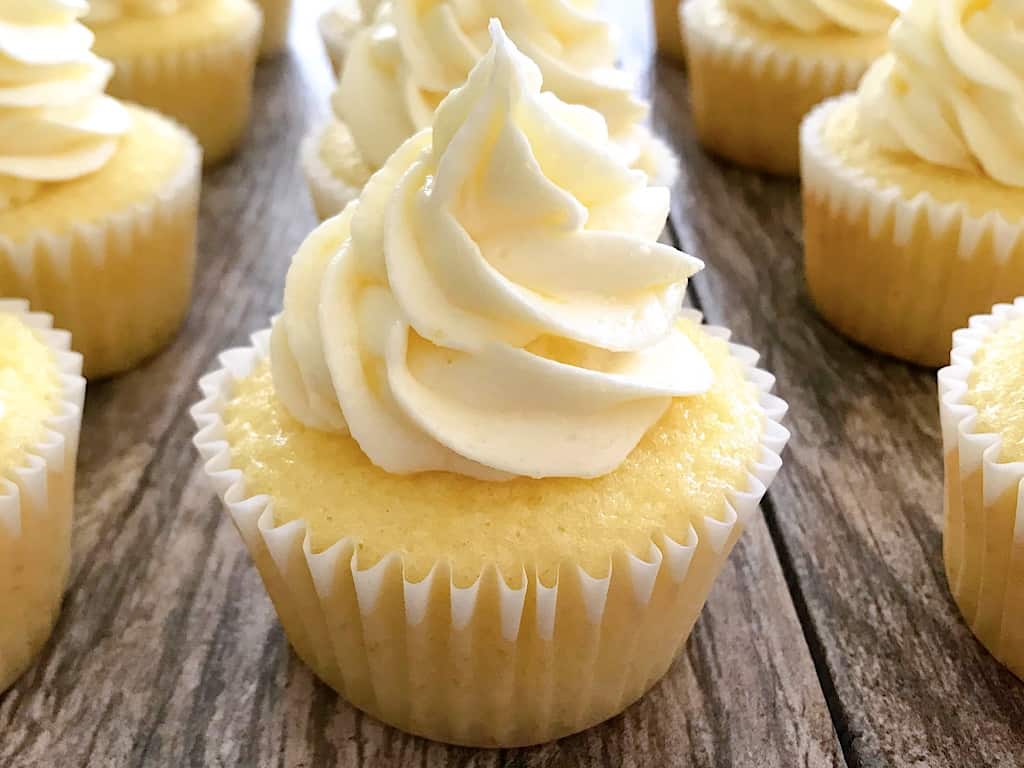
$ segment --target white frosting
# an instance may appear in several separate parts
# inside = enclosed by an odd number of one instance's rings
[[[376,22],[357,38],[348,56],[332,103],[337,118],[347,124],[366,163],[379,169],[395,149],[416,130],[429,126],[436,104],[453,89],[461,85],[488,48],[487,21],[498,17],[512,40],[541,68],[545,88],[567,103],[584,105],[603,113],[625,162],[638,162],[651,137],[642,124],[648,108],[632,95],[632,83],[615,65],[617,50],[611,27],[589,10],[590,3],[577,0],[398,0],[384,1],[377,10]]]
[[[631,170],[609,151],[607,127],[600,114],[541,93],[541,72],[492,24],[493,45],[462,87],[441,104],[433,127],[409,139],[368,183],[360,199],[315,232],[297,254],[288,275],[284,312],[273,327],[272,360],[276,391],[291,414],[314,429],[349,431],[374,463],[395,474],[443,469],[489,480],[513,475],[594,477],[615,470],[675,398],[705,392],[713,382],[710,367],[678,326],[688,278],[703,266],[700,261],[657,242],[669,210],[669,190],[647,186],[645,174]]]
[[[780,25],[808,33],[820,32],[830,29],[840,29],[861,34],[883,34],[896,17],[896,11],[890,0],[726,0],[731,11],[753,17],[763,23]]]
[[[94,172],[103,166],[116,151],[119,137],[128,129],[129,115],[121,104],[103,94],[113,70],[110,64],[91,54],[92,34],[76,20],[88,10],[84,0],[0,0],[0,207],[11,203],[18,191],[39,182],[66,181]]]
[[[992,0],[983,4],[972,0],[914,0],[890,32],[890,53],[875,64],[863,80],[859,93],[859,117],[870,139],[889,151],[908,152],[932,164],[969,171],[980,170],[1003,184],[1024,188],[1024,3],[1019,0]]]
[[[171,15],[181,10],[189,0],[90,0],[90,7],[85,21],[90,24],[98,24],[107,23],[125,17],[147,17]]]

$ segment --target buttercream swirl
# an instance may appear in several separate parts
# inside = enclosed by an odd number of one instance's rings
[[[968,171],[981,171],[1002,184],[1024,188],[1024,2],[1014,0],[914,0],[890,31],[890,52],[873,65],[862,82],[858,96],[859,118],[870,139],[887,150],[910,153],[932,164]]]
[[[380,168],[393,151],[415,131],[428,126],[440,100],[463,82],[488,48],[487,20],[498,17],[511,39],[541,68],[545,88],[567,103],[584,105],[602,113],[626,162],[638,161],[650,136],[642,125],[648,107],[633,96],[631,81],[615,65],[617,48],[610,25],[590,11],[583,0],[396,0],[380,3],[374,24],[357,37],[347,58],[333,101],[334,114],[348,127],[364,160],[373,168]]]
[[[0,0],[0,207],[12,205],[42,182],[69,181],[100,169],[116,151],[118,139],[127,129],[130,116],[121,104],[103,94],[113,70],[109,63],[91,54],[92,34],[77,20],[88,10],[84,0]]]
[[[359,199],[315,232],[297,254],[288,274],[283,312],[274,325],[271,353],[276,392],[292,415],[314,429],[351,433],[374,464],[396,474],[443,469],[487,480],[521,476],[599,476],[617,467],[676,397],[703,393],[712,384],[711,368],[677,325],[688,280],[702,262],[657,241],[668,214],[669,190],[647,185],[645,174],[631,170],[609,151],[607,126],[600,114],[541,93],[541,71],[506,38],[498,21],[492,23],[493,46],[468,78],[438,109],[434,126],[411,137],[368,183]]]
[[[150,17],[171,15],[180,11],[189,0],[90,0],[90,8],[85,20],[90,24],[99,24],[108,23],[124,17]]]
[[[806,33],[814,33],[832,29],[839,29],[859,34],[883,34],[894,20],[897,12],[889,0],[727,0],[730,10],[754,18],[763,23],[783,26]]]

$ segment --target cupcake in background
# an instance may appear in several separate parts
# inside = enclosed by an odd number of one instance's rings
[[[255,64],[259,52],[262,26],[261,13],[252,0],[92,0],[86,22],[96,35],[95,53],[115,63],[115,74],[108,89],[113,96],[153,108],[185,125],[197,138],[204,149],[205,163],[213,164],[227,157],[238,147],[244,135],[250,115]]]
[[[135,106],[125,105],[103,93],[113,67],[90,52],[92,34],[76,20],[86,12],[86,3],[75,0],[25,0],[0,5],[0,64],[5,77],[0,87],[0,238],[0,296],[24,298],[55,317],[58,326],[72,331],[76,350],[84,354],[86,375],[96,378],[128,369],[159,349],[174,335],[189,306],[194,263],[201,152],[190,134],[162,116]]]
[[[799,129],[802,118],[820,101],[854,89],[871,63],[886,50],[886,32],[898,12],[887,0],[686,0],[682,12],[690,78],[690,96],[698,139],[707,150],[748,168],[793,176],[799,171]]]
[[[332,117],[308,136],[301,150],[302,163],[317,213],[322,219],[336,214],[359,193],[369,178],[408,137],[430,124],[435,108],[452,89],[459,87],[488,48],[487,23],[492,15],[500,19],[512,40],[541,67],[545,89],[563,101],[596,110],[604,116],[617,153],[627,163],[650,174],[659,184],[672,184],[678,169],[675,154],[644,125],[649,107],[632,95],[633,84],[623,71],[616,69],[617,48],[611,26],[589,9],[588,4],[561,0],[509,0],[505,2],[436,0],[426,3],[386,0],[379,5],[373,23],[354,37],[332,100]]]
[[[950,589],[968,625],[990,652],[1020,678],[1024,677],[1024,470],[1024,299],[1018,298],[1014,304],[997,305],[989,315],[971,317],[969,327],[955,332],[950,366],[939,372],[939,391],[946,474],[946,517],[944,537],[944,556]]]
[[[656,35],[658,51],[672,58],[681,63],[685,63],[685,46],[683,40],[681,13],[681,0],[652,0]]]
[[[69,570],[75,470],[85,385],[81,375],[81,357],[69,351],[69,334],[53,330],[50,316],[29,311],[26,302],[0,299],[0,585],[0,694],[28,668],[48,639],[59,612]]]
[[[260,57],[262,58],[274,56],[286,47],[292,11],[292,0],[256,0],[263,15],[263,28],[260,47]]]
[[[857,94],[827,102],[808,117],[801,131],[806,267],[809,292],[822,315],[844,334],[873,349],[923,365],[940,366],[948,357],[951,334],[973,315],[1024,293],[1024,56],[1020,44],[1024,30],[1024,5],[1004,0],[981,4],[955,0],[914,0],[891,31],[891,51],[870,69]]]
[[[372,178],[357,201],[316,230],[297,252],[287,278],[283,314],[250,347],[223,354],[223,369],[203,379],[196,442],[210,478],[240,529],[296,652],[315,672],[356,706],[399,728],[437,740],[481,746],[517,746],[552,740],[615,716],[663,677],[688,634],[726,557],[781,463],[784,403],[768,394],[774,378],[753,368],[757,355],[681,309],[688,279],[701,262],[657,241],[669,212],[669,193],[626,165],[600,113],[541,93],[541,70],[517,50],[493,21],[493,46],[437,111],[433,127],[408,139]]]
[[[319,22],[319,30],[334,72],[339,75],[352,42],[356,34],[372,22],[380,0],[336,0],[330,8],[321,15]]]

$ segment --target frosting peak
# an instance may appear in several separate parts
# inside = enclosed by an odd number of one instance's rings
[[[463,86],[441,103],[433,128],[409,139],[371,180],[358,200],[312,235],[296,256],[287,281],[284,312],[273,327],[272,360],[277,393],[292,414],[311,427],[333,431],[349,430],[373,463],[393,473],[446,470],[488,480],[516,476],[599,476],[616,468],[676,397],[702,393],[711,386],[712,370],[677,325],[688,278],[703,266],[699,261],[657,241],[668,214],[668,190],[648,187],[645,174],[631,170],[608,149],[608,129],[600,114],[541,93],[541,71],[515,48],[495,20],[490,28],[494,43]]]
[[[118,137],[127,129],[129,117],[122,105],[103,94],[113,66],[91,54],[92,34],[76,20],[86,12],[88,5],[80,0],[0,0],[0,207],[6,207],[31,194],[32,188],[42,182],[71,180],[100,169],[116,150]]]
[[[727,0],[735,12],[748,15],[764,23],[781,25],[806,33],[815,33],[835,28],[858,34],[883,34],[896,16],[896,11],[890,0]]]
[[[586,9],[590,3],[575,0],[387,0],[378,7],[374,24],[355,41],[344,66],[333,102],[335,114],[350,130],[362,156],[372,168],[380,168],[392,152],[416,130],[429,126],[436,106],[453,89],[460,86],[489,47],[487,25],[489,18],[498,18],[515,44],[536,63],[543,75],[545,88],[566,102],[590,107],[603,115],[627,162],[635,161],[645,148],[642,124],[649,108],[633,96],[630,79],[615,67],[617,47],[610,25]]]
[[[858,94],[860,120],[871,139],[887,150],[910,153],[930,163],[967,171],[981,171],[1007,186],[1024,187],[1024,4],[1017,0],[913,0],[890,32],[890,53],[878,61],[866,75]]]

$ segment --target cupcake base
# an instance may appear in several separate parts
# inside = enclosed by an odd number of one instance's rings
[[[960,184],[942,192],[961,190],[964,201],[942,202],[926,190],[949,185],[949,173],[912,161],[871,152],[857,128],[853,96],[827,102],[809,115],[802,130],[805,267],[809,292],[820,313],[843,334],[877,351],[934,368],[947,361],[952,331],[963,326],[971,315],[988,310],[994,304],[1024,294],[1024,216],[1013,225],[996,209],[986,210],[986,197],[1024,210],[1024,194],[978,177],[964,178]],[[825,132],[835,132],[842,145],[838,151]],[[872,168],[860,159],[870,156]]]
[[[292,0],[257,0],[263,15],[263,27],[259,55],[261,59],[275,56],[286,48],[290,24],[292,8]]]
[[[344,125],[333,120],[314,130],[304,139],[300,148],[300,163],[317,216],[322,221],[338,214],[351,202],[358,197],[371,172],[363,163]],[[352,182],[342,179],[324,160],[325,144],[328,140],[334,144],[333,154],[340,157],[340,162],[345,163],[344,158],[350,157]]]
[[[69,337],[66,332],[50,330],[53,321],[47,316],[28,312],[25,302],[0,300],[0,313],[13,313],[40,332],[43,340],[55,353],[61,395],[52,416],[46,420],[44,437],[28,450],[26,460],[16,468],[0,468],[0,584],[4,585],[0,593],[0,693],[7,689],[26,671],[47,641],[58,616],[69,568],[75,468],[85,381],[80,377],[81,357],[68,352]]]
[[[796,175],[799,171],[799,135],[801,119],[819,102],[854,88],[872,61],[885,50],[885,36],[866,38],[837,34],[809,37],[764,31],[730,14],[720,0],[688,0],[682,7],[690,80],[690,97],[698,140],[708,150],[742,166],[775,174]]]
[[[96,37],[94,49],[97,54],[114,62],[116,70],[107,91],[115,97],[147,106],[173,118],[189,129],[203,147],[205,164],[211,165],[228,157],[241,142],[247,126],[251,109],[254,69],[259,50],[262,25],[260,12],[251,0],[197,0],[175,15],[151,18],[127,18],[93,27]]]
[[[1000,436],[978,432],[975,427],[976,409],[965,401],[974,357],[986,337],[1006,323],[1024,316],[1024,298],[1012,305],[998,305],[990,315],[972,317],[970,327],[956,332],[951,355],[952,365],[939,371],[939,396],[945,458],[945,522],[943,550],[949,588],[968,626],[992,655],[1024,681],[1024,558],[1024,463],[1010,463],[1000,460]]]
[[[653,7],[658,51],[681,63],[685,63],[686,57],[686,51],[683,39],[683,29],[681,17],[681,0],[653,0]]]
[[[268,496],[253,496],[247,479],[233,461],[223,411],[238,387],[268,356],[269,333],[256,335],[253,347],[223,354],[224,369],[201,381],[205,399],[192,412],[200,428],[196,442],[210,478],[244,537],[296,653],[324,680],[358,708],[402,730],[445,742],[484,747],[515,747],[548,741],[582,730],[621,712],[664,676],[696,620],[716,576],[781,463],[778,456],[789,434],[778,424],[786,405],[767,394],[774,379],[752,368],[757,355],[742,347],[731,348],[760,394],[764,414],[760,455],[748,467],[741,487],[723,494],[722,515],[694,518],[678,541],[662,534],[653,535],[643,556],[621,548],[607,557],[607,575],[594,577],[577,561],[564,563],[549,574],[536,569],[489,566],[470,579],[443,560],[426,569],[411,556],[395,553],[369,558],[363,545],[346,538],[320,551],[314,543],[315,533],[301,519],[281,524]]]
[[[76,350],[84,355],[86,375],[94,379],[127,370],[159,350],[174,336],[188,309],[194,269],[201,152],[190,135],[170,121],[150,111],[131,106],[132,127],[115,156],[100,171],[78,180],[53,185],[28,202],[0,215],[0,296],[20,296],[53,315],[59,327],[71,330]]]

